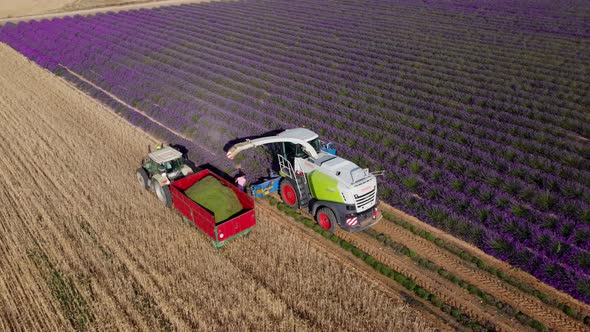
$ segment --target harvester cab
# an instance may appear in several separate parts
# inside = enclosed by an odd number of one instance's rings
[[[336,224],[346,231],[359,231],[372,226],[380,220],[381,216],[377,208],[377,183],[375,175],[351,162],[336,155],[333,145],[327,146],[322,143],[316,133],[304,128],[287,129],[275,136],[269,136],[245,141],[234,145],[227,151],[227,157],[232,159],[243,150],[262,145],[269,145],[278,165],[278,171],[281,176],[279,184],[268,188],[277,188],[284,203],[294,208],[301,208],[308,211],[316,220],[321,227],[332,232],[336,231]]]
[[[168,207],[172,206],[172,197],[168,186],[174,181],[193,173],[193,169],[188,165],[182,153],[173,148],[169,147],[162,147],[155,151],[150,153],[143,159],[141,167],[137,169],[136,173],[138,182],[143,188],[151,190],[155,192],[158,199]]]

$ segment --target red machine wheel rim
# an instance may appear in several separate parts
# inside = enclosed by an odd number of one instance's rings
[[[292,186],[288,185],[285,185],[283,188],[283,197],[286,203],[290,205],[294,205],[296,202],[296,195],[294,190]]]
[[[331,223],[330,219],[328,215],[324,213],[320,213],[318,216],[318,221],[321,227],[327,230],[331,229]]]

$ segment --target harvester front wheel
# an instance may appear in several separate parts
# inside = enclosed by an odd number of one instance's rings
[[[168,186],[163,186],[159,183],[158,182],[154,182],[154,190],[159,200],[168,208],[172,206],[172,198],[170,190]]]
[[[318,223],[322,228],[327,230],[333,234],[336,230],[336,223],[337,223],[335,214],[334,213],[331,209],[326,207],[321,207],[318,211],[315,218]]]
[[[279,186],[279,190],[281,198],[285,204],[286,204],[290,207],[295,209],[299,208],[299,196],[296,187],[295,182],[290,179],[285,177],[281,179]]]
[[[136,175],[138,182],[143,189],[148,189],[148,177],[147,173],[143,167],[141,167],[137,169]]]

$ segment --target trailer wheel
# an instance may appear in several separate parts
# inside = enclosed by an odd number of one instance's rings
[[[285,177],[281,179],[279,186],[280,195],[284,203],[290,207],[295,209],[299,208],[299,196],[297,191],[296,186],[291,179]]]
[[[154,190],[156,193],[156,195],[161,202],[168,208],[172,206],[172,198],[170,190],[168,186],[163,186],[158,182],[154,181]]]
[[[337,222],[336,217],[334,213],[331,209],[326,207],[321,207],[318,211],[315,218],[318,223],[322,228],[327,230],[333,234],[336,230],[336,224]]]
[[[148,177],[147,173],[143,167],[141,167],[137,169],[136,175],[138,182],[143,189],[148,189]]]

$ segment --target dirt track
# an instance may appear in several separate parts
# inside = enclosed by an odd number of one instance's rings
[[[21,0],[17,1],[0,1],[0,18],[16,18],[25,16],[38,15],[93,8],[113,6],[146,2],[150,2],[153,0]]]
[[[10,22],[50,19],[58,17],[80,15],[86,16],[104,12],[113,12],[144,8],[152,8],[161,6],[176,5],[190,3],[216,1],[221,0],[155,0],[101,1],[97,0],[77,1],[68,5],[71,1],[61,1],[57,0],[50,3],[45,3],[38,5],[16,2],[9,5],[17,8],[6,9],[0,8],[0,25]],[[234,0],[224,0],[228,2]],[[32,11],[31,6],[34,8]]]
[[[262,213],[254,233],[248,238],[238,240],[224,250],[215,251],[207,239],[194,228],[184,224],[178,214],[160,207],[155,196],[136,187],[134,172],[149,143],[154,144],[155,140],[117,117],[112,112],[2,44],[0,52],[0,165],[0,330],[48,330],[95,329],[150,330],[156,327],[160,329],[241,330],[426,330],[427,324],[393,292],[374,278],[329,255],[304,234],[285,227],[286,220],[271,220]],[[430,322],[441,324],[433,315]]]

